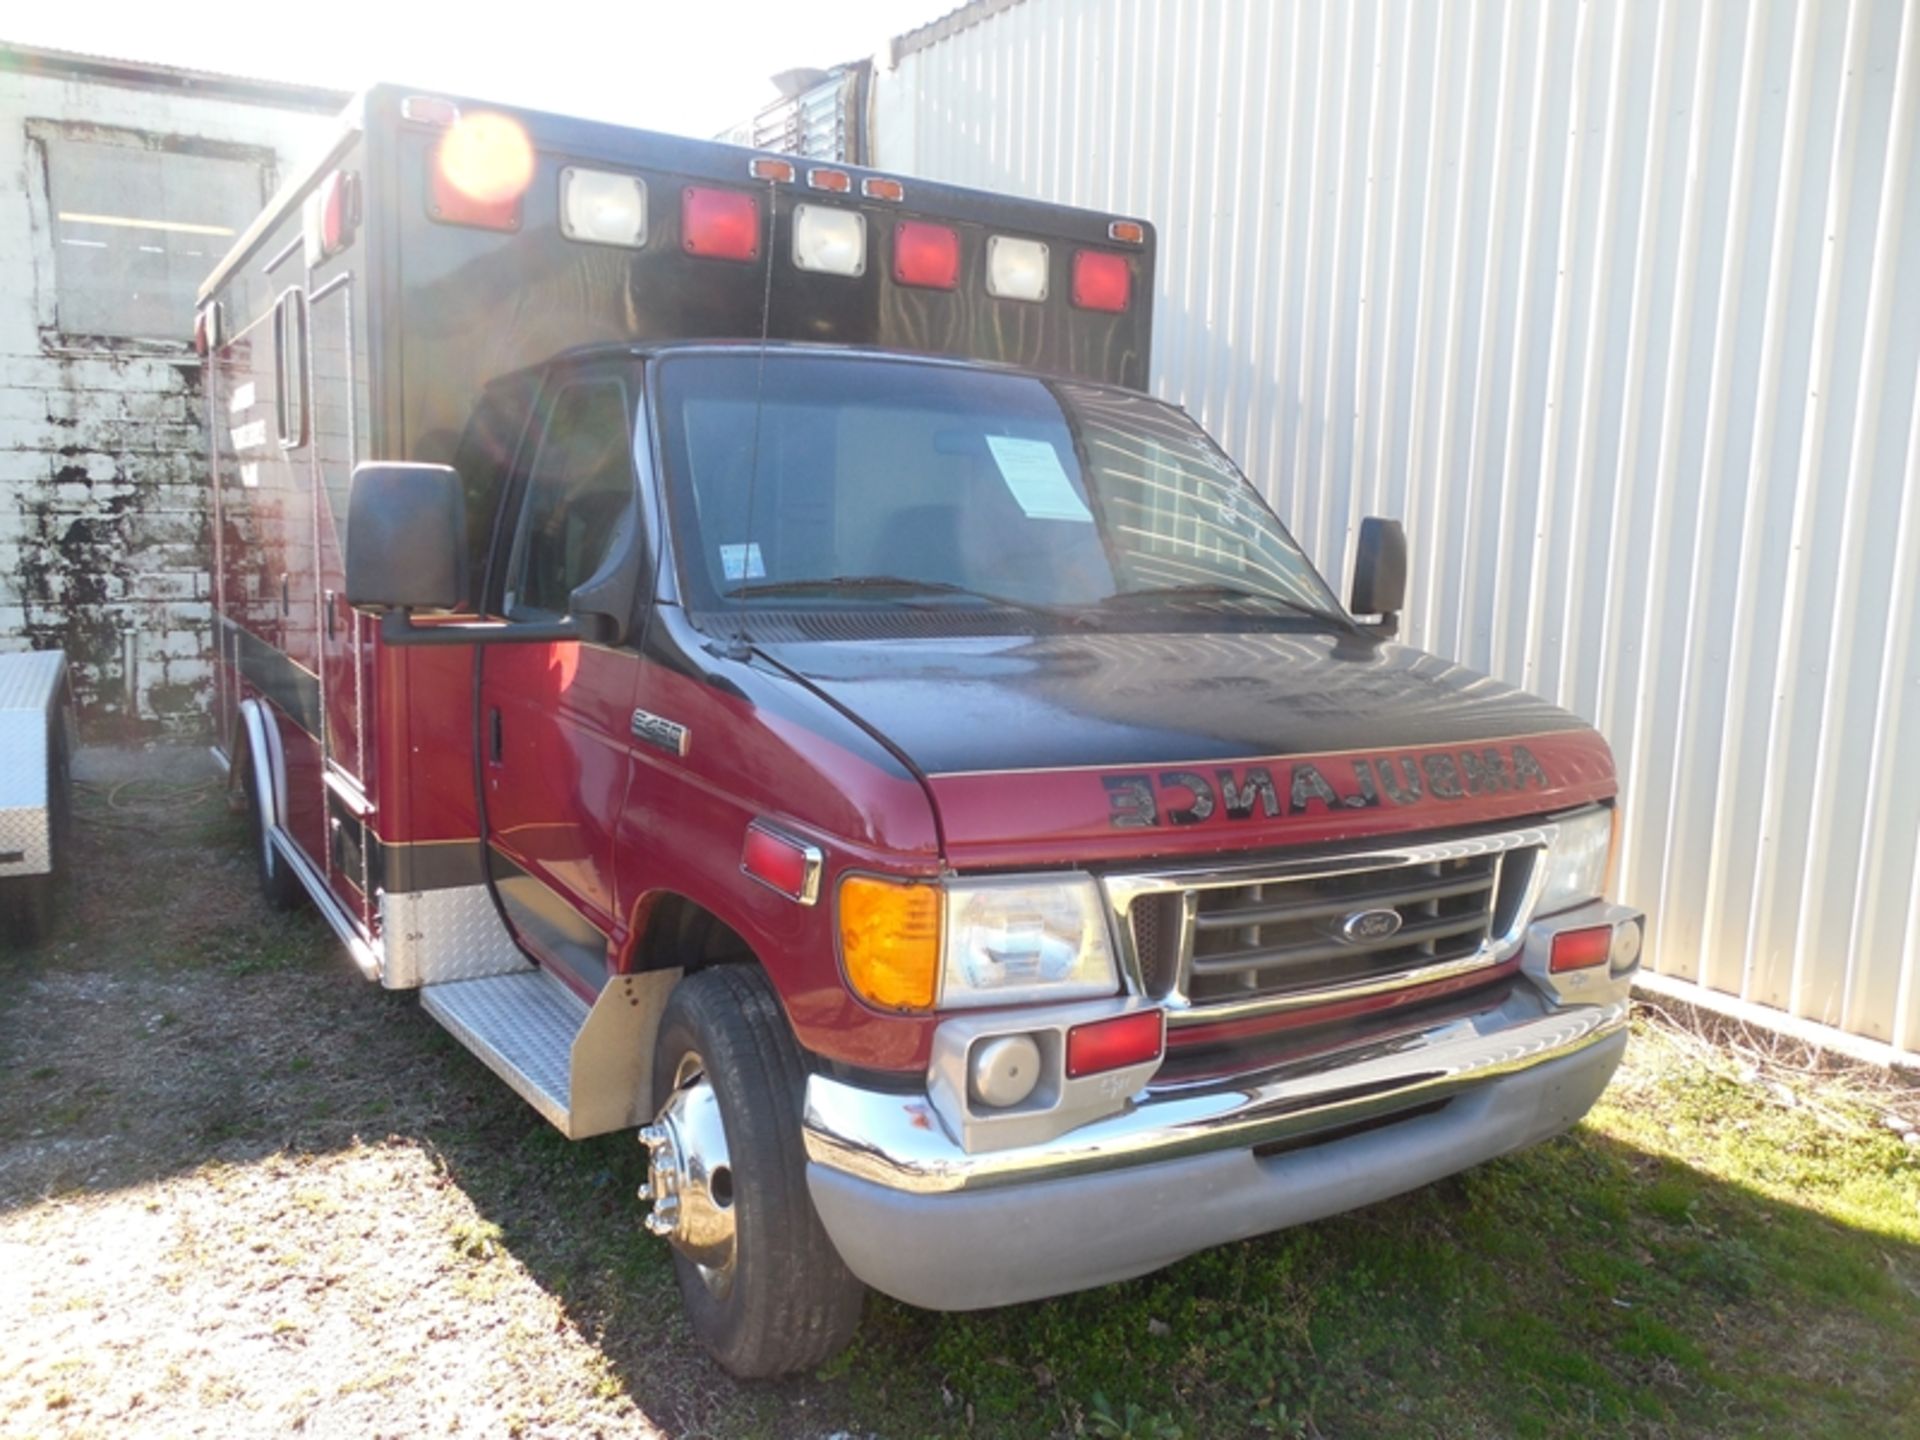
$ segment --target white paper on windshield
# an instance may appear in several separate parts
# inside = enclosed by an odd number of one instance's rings
[[[1029,518],[1091,523],[1093,517],[1076,491],[1051,442],[990,435],[985,440],[1011,494]]]
[[[740,544],[721,544],[719,550],[724,578],[729,581],[765,578],[766,572],[760,548],[757,542]]]

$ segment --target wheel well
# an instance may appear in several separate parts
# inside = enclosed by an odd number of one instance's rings
[[[642,901],[636,919],[636,939],[632,948],[632,973],[680,967],[690,973],[716,964],[756,962],[756,957],[742,937],[715,914],[688,897],[665,892]]]
[[[237,741],[234,753],[236,761],[244,760],[245,768],[237,778],[248,799],[258,806],[264,797],[267,809],[274,824],[281,824],[285,811],[284,767],[277,743],[277,732],[271,718],[256,701],[242,701],[237,718]],[[229,766],[229,784],[234,783],[236,766]]]

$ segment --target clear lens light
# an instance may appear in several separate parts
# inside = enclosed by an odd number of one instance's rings
[[[1064,876],[1039,882],[955,884],[947,889],[947,942],[940,1004],[942,1008],[1112,995],[1118,988],[1118,976],[1096,885],[1088,876]]]
[[[803,204],[795,207],[793,225],[793,263],[799,269],[857,277],[865,272],[865,218],[855,211]]]
[[[595,243],[632,247],[644,246],[646,238],[646,189],[643,181],[635,176],[569,167],[562,172],[562,228],[568,238]]]
[[[1544,858],[1547,870],[1535,913],[1547,915],[1603,897],[1614,816],[1611,809],[1600,809],[1558,821],[1558,835]]]
[[[1045,301],[1048,291],[1048,245],[1038,241],[997,235],[989,237],[987,288],[992,296],[1027,301]]]

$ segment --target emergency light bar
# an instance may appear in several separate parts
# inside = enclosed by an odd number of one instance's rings
[[[430,168],[429,215],[441,223],[510,231],[522,226],[523,166],[530,179],[533,157],[516,125],[490,113],[460,117],[456,107],[441,109],[422,97],[409,97],[408,119],[449,127]],[[650,233],[647,181],[639,175],[568,166],[559,171],[560,230],[568,240],[633,249],[645,249]],[[756,192],[692,184],[681,191],[680,243],[687,256],[751,263],[760,257],[764,219]],[[859,210],[803,202],[792,208],[790,262],[799,271],[856,278],[867,274],[868,217]],[[961,285],[962,243],[956,226],[902,218],[892,228],[891,276],[898,285],[953,292]],[[994,299],[1043,304],[1051,294],[1052,246],[1036,237],[993,234],[986,236],[983,288]],[[859,176],[832,165],[801,168],[788,157],[761,155],[747,161],[748,177],[772,184],[804,185],[814,191],[901,204],[906,196],[902,181],[888,176]],[[1118,314],[1131,308],[1134,260],[1116,251],[1076,248],[1070,259],[1070,301],[1075,308]],[[358,216],[353,176],[336,171],[309,200],[306,219],[308,263],[316,263],[349,244]],[[1106,234],[1117,245],[1145,245],[1147,228],[1139,221],[1112,220]]]

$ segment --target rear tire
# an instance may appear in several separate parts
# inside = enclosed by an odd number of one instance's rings
[[[263,798],[258,793],[253,758],[249,747],[240,757],[242,783],[246,798],[246,812],[258,883],[263,897],[272,910],[285,912],[297,909],[304,899],[304,887],[271,842],[270,827]]]
[[[54,915],[54,883],[51,875],[35,875],[0,879],[0,933],[7,949],[29,950],[41,944],[51,932]]]
[[[736,1229],[731,1263],[722,1277],[675,1250],[677,1278],[693,1332],[726,1370],[741,1378],[766,1378],[818,1366],[848,1344],[860,1320],[866,1289],[843,1264],[820,1223],[808,1192],[801,1120],[807,1069],[770,982],[756,967],[729,964],[689,975],[674,988],[663,1014],[654,1057],[654,1092],[663,1115],[671,1105],[676,1080],[696,1075],[712,1086],[723,1124],[730,1169],[726,1184]]]

